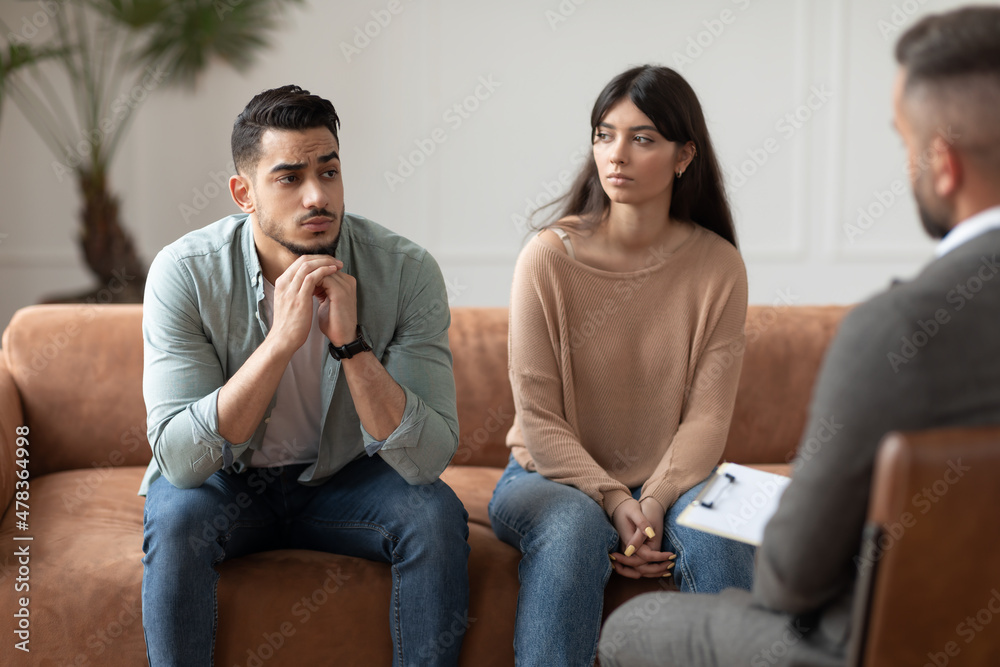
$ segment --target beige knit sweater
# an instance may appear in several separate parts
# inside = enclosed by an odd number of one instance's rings
[[[653,497],[668,509],[680,495],[704,479],[720,459],[726,442],[741,368],[747,300],[746,271],[737,249],[714,233],[700,226],[671,254],[659,254],[653,249],[646,269],[625,273],[609,272],[584,265],[535,237],[523,250],[516,265],[510,308],[509,370],[516,410],[515,422],[506,439],[515,459],[527,470],[536,470],[549,479],[579,488],[601,505],[609,516],[631,494],[629,489],[642,485],[642,498]]]

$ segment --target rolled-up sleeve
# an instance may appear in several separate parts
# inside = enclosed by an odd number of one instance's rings
[[[428,253],[424,253],[414,272],[412,286],[403,305],[394,335],[384,352],[381,361],[385,369],[404,391],[405,405],[401,423],[384,441],[378,441],[362,428],[366,452],[377,448],[377,453],[410,484],[427,484],[435,481],[451,460],[458,447],[458,426],[455,383],[448,337],[450,313],[444,281],[437,263]]]
[[[147,434],[160,473],[179,489],[197,487],[216,471],[229,464],[245,450],[249,443],[231,444],[218,433],[218,394],[225,381],[224,372],[217,351],[206,335],[196,301],[193,283],[183,264],[164,250],[156,258],[149,269],[144,297],[143,318],[144,359],[143,394],[147,410]]]

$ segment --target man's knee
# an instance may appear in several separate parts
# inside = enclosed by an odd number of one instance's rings
[[[629,607],[633,600],[616,609],[608,618],[603,627],[601,632],[598,652],[601,664],[606,666],[623,665],[631,664],[628,658],[631,645],[634,639],[635,627]]]
[[[439,480],[431,484],[408,486],[399,499],[398,515],[402,517],[404,524],[416,528],[418,534],[431,538],[437,536],[445,539],[458,536],[466,540],[468,531],[468,515],[462,502],[448,485]]]
[[[171,545],[176,551],[181,544],[187,548],[175,552],[178,557],[184,554],[197,557],[216,542],[220,535],[225,535],[250,504],[250,497],[230,497],[218,490],[205,485],[194,489],[178,489],[161,477],[150,487],[146,502],[146,510],[144,519],[146,539],[149,544],[158,541]]]
[[[651,632],[662,636],[666,628],[679,629],[682,625],[672,620],[664,623],[664,619],[671,615],[676,593],[647,593],[631,599],[619,607],[609,616],[602,629],[599,647],[599,653],[602,665],[622,665],[647,664],[651,657],[648,653],[647,640]]]

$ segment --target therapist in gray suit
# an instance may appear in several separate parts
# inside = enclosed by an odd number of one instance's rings
[[[974,7],[926,17],[902,35],[895,50],[899,68],[894,90],[894,123],[908,151],[911,182],[923,226],[939,242],[934,259],[913,280],[897,284],[849,312],[824,359],[792,478],[758,550],[752,593],[730,589],[718,595],[657,593],[640,596],[617,610],[606,622],[599,647],[602,666],[658,665],[706,666],[843,665],[846,659],[852,601],[874,460],[880,439],[889,431],[1000,423],[1000,213],[1000,7]],[[940,565],[928,554],[928,577]]]

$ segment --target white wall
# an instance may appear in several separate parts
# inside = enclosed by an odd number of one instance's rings
[[[193,229],[237,210],[219,187],[228,172],[231,122],[255,92],[292,81],[332,100],[343,120],[341,137],[348,210],[369,216],[424,245],[440,260],[454,305],[506,305],[514,261],[526,232],[520,219],[532,201],[543,201],[577,168],[588,147],[590,107],[606,81],[631,65],[653,62],[680,68],[700,95],[719,156],[728,174],[739,237],[748,268],[751,303],[772,303],[783,293],[797,303],[850,303],[866,297],[895,277],[911,276],[931,255],[933,244],[922,235],[903,170],[904,151],[890,127],[894,37],[920,16],[960,4],[943,0],[712,0],[701,2],[650,0],[509,0],[501,4],[448,0],[400,0],[398,15],[386,14],[390,1],[312,2],[291,11],[275,45],[245,77],[222,65],[213,66],[194,93],[159,88],[143,104],[115,166],[113,186],[123,199],[123,218],[148,262],[159,248]],[[51,166],[53,158],[9,100],[0,121],[0,321],[47,294],[92,286],[75,244],[79,201],[69,178],[60,181]],[[445,138],[402,183],[389,184],[385,175],[434,137]],[[0,16],[13,27],[41,11],[35,2],[0,5]],[[862,208],[871,210],[873,225],[852,238],[847,234]],[[344,48],[366,29],[375,34],[360,51],[345,55]],[[449,110],[458,103],[471,109],[464,118]],[[372,13],[392,21],[378,27]]]

